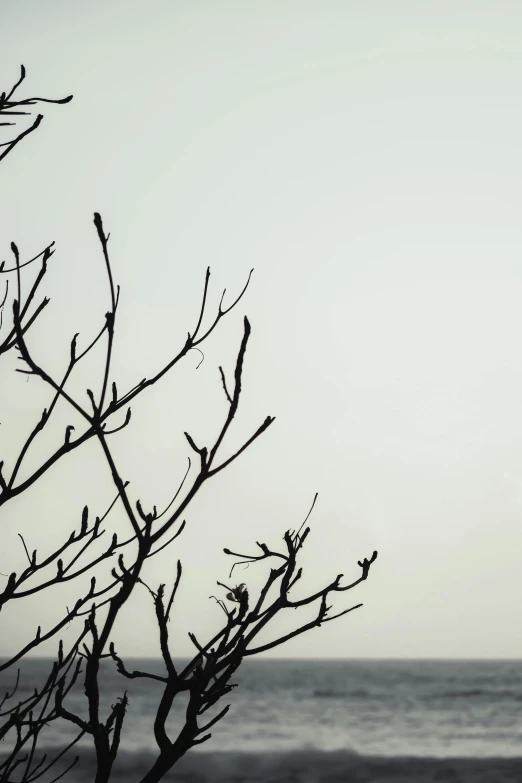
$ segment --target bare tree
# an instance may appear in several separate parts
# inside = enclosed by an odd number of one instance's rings
[[[78,334],[71,340],[69,356],[62,377],[57,381],[34,359],[27,343],[27,332],[49,301],[45,297],[30,315],[30,306],[45,274],[52,250],[48,248],[33,259],[23,264],[16,246],[12,245],[13,265],[3,265],[2,272],[16,276],[16,291],[12,303],[12,323],[8,326],[4,319],[3,328],[7,333],[1,344],[4,352],[15,349],[22,364],[16,371],[39,377],[51,390],[51,399],[21,447],[9,470],[0,460],[0,507],[27,490],[63,457],[93,438],[97,439],[117,491],[116,497],[104,514],[89,525],[89,508],[85,506],[79,532],[73,531],[58,549],[40,559],[36,550],[30,554],[22,537],[28,560],[28,567],[19,574],[11,573],[0,597],[0,610],[8,602],[29,596],[58,584],[72,582],[105,560],[118,555],[119,575],[113,570],[113,577],[98,590],[94,576],[89,589],[55,625],[43,631],[39,626],[33,639],[0,666],[0,672],[12,666],[30,651],[56,635],[76,618],[85,617],[84,626],[73,648],[76,652],[87,633],[92,637],[92,651],[84,653],[86,683],[89,687],[89,711],[93,738],[100,765],[100,779],[108,779],[118,743],[110,742],[108,730],[117,717],[113,713],[105,725],[96,714],[98,672],[116,617],[137,584],[145,561],[178,536],[184,527],[180,517],[202,485],[235,460],[273,422],[268,416],[236,452],[220,463],[218,451],[238,409],[243,362],[250,331],[248,320],[244,320],[244,332],[237,358],[234,387],[227,414],[215,442],[210,449],[198,448],[187,432],[186,438],[199,457],[199,469],[191,476],[191,462],[171,502],[161,514],[155,508],[146,514],[139,499],[132,503],[125,482],[118,471],[109,441],[111,437],[129,425],[131,418],[130,403],[162,378],[190,351],[203,343],[241,299],[250,280],[231,304],[224,306],[224,294],[210,324],[205,325],[210,272],[206,273],[196,328],[188,334],[183,347],[150,378],[144,378],[123,394],[119,394],[116,383],[110,380],[112,354],[119,290],[114,286],[107,246],[108,238],[104,232],[100,215],[96,214],[94,220],[106,266],[111,304],[101,328],[82,350],[77,348]],[[4,767],[10,776],[20,761],[17,753],[38,734],[44,724],[59,717],[71,719],[64,707],[65,675],[60,679],[55,677],[27,704],[16,704],[6,715],[5,732],[22,725],[27,731],[17,735],[16,752]],[[59,401],[63,399],[84,422],[84,430],[74,438],[75,426],[69,425],[65,430],[62,445],[22,481],[18,481],[19,472],[33,442],[49,423]],[[67,389],[67,383],[78,364],[101,343],[102,337],[106,342],[101,387],[96,394],[87,388],[91,410],[73,398]],[[91,545],[103,535],[103,523],[118,498],[123,504],[132,531],[126,540],[119,542],[116,533],[107,549],[99,555],[89,558]],[[21,268],[40,260],[40,268],[26,298],[22,301]],[[51,691],[56,695],[51,709],[47,699],[45,713],[35,723],[34,710]],[[132,543],[137,544],[138,553],[132,565],[125,567],[123,552]],[[103,606],[106,612],[102,631],[98,634],[92,617]],[[66,657],[59,651],[57,664],[60,672],[75,657],[72,650]],[[125,410],[124,421],[109,429],[109,419],[121,410]],[[28,768],[22,780],[30,782],[35,779]],[[113,735],[119,738],[121,726],[116,722]],[[81,660],[71,677],[77,679]],[[7,307],[7,289],[3,309]],[[43,571],[49,575],[41,581]]]
[[[228,406],[215,438],[200,446],[188,432],[183,433],[196,459],[191,459],[166,509],[146,508],[119,469],[112,445],[115,436],[131,424],[131,403],[166,376],[192,350],[200,347],[244,297],[252,274],[236,297],[226,306],[224,290],[216,311],[209,313],[210,269],[206,271],[196,323],[182,345],[149,377],[144,377],[121,393],[113,376],[114,340],[121,289],[114,282],[106,234],[100,214],[94,214],[94,223],[106,272],[110,306],[96,334],[80,345],[80,334],[72,336],[62,375],[57,379],[35,355],[29,343],[32,325],[49,303],[47,296],[36,303],[54,248],[54,242],[33,258],[22,260],[16,244],[11,244],[12,262],[0,266],[7,282],[0,310],[0,357],[15,350],[20,363],[17,370],[39,380],[50,393],[49,401],[12,460],[0,460],[0,507],[31,489],[37,481],[58,467],[63,458],[93,439],[97,444],[116,491],[110,505],[92,521],[89,505],[84,507],[78,532],[74,528],[56,549],[41,556],[20,537],[29,564],[21,573],[11,572],[0,596],[0,612],[6,604],[67,583],[78,590],[76,601],[55,624],[43,629],[39,625],[33,638],[0,666],[0,671],[8,670],[45,641],[58,638],[56,658],[45,681],[27,699],[15,700],[21,670],[0,704],[0,738],[11,743],[0,764],[0,782],[32,783],[46,775],[60,760],[68,760],[70,749],[83,737],[91,737],[96,759],[96,783],[109,782],[120,744],[128,700],[126,691],[104,716],[100,703],[100,667],[103,660],[111,657],[123,679],[150,678],[163,684],[154,725],[158,756],[141,783],[159,781],[190,748],[210,739],[209,729],[227,714],[228,704],[203,726],[201,716],[234,689],[231,679],[245,658],[262,652],[360,607],[360,603],[330,615],[329,597],[352,589],[366,579],[377,554],[359,562],[361,575],[343,587],[341,574],[318,591],[295,597],[303,574],[297,558],[309,534],[308,517],[298,530],[285,532],[282,552],[257,542],[258,554],[243,556],[226,549],[226,553],[252,565],[262,561],[273,562],[260,593],[252,596],[244,583],[234,588],[218,583],[226,593],[215,599],[225,618],[221,630],[204,644],[190,633],[195,652],[192,660],[181,672],[176,668],[169,643],[168,623],[182,575],[180,560],[168,599],[164,582],[154,590],[145,584],[143,573],[146,562],[175,541],[185,528],[184,512],[203,486],[240,457],[274,422],[272,415],[265,418],[230,456],[222,457],[222,448],[240,405],[244,364],[252,327],[246,317],[231,380],[219,366],[219,377]],[[147,589],[152,597],[158,628],[159,649],[165,666],[165,675],[141,671],[128,671],[111,638],[120,613],[138,585]],[[59,404],[68,406],[76,424],[66,425],[61,445],[21,479],[22,465],[37,438],[47,426]],[[70,391],[70,378],[84,357],[103,347],[99,388],[86,388],[86,402]],[[38,742],[46,724],[61,720],[77,728],[76,737],[51,759],[37,758]],[[314,618],[263,644],[257,637],[285,609],[297,610],[309,606],[317,608]],[[121,541],[115,532],[107,548],[94,555],[95,545],[106,532],[106,520],[117,503],[122,507],[129,526],[128,536]],[[189,697],[184,726],[175,738],[168,737],[166,725],[175,697],[182,692]],[[85,715],[70,710],[66,696],[82,675],[85,689]],[[81,591],[79,578],[104,563],[109,567],[102,580],[92,576],[88,590]],[[66,653],[59,635],[70,623],[78,627],[76,637]],[[22,286],[22,277],[37,269],[29,286]],[[77,762],[78,756],[53,779],[62,777]],[[3,102],[12,107],[13,89]]]

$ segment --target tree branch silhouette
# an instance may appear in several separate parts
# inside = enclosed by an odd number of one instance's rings
[[[170,614],[181,579],[182,567],[178,559],[174,584],[167,604],[165,596],[165,584],[160,584],[156,592],[149,590],[153,600],[159,634],[159,645],[166,672],[164,676],[144,671],[128,671],[111,641],[109,649],[118,672],[127,679],[148,678],[163,683],[163,691],[157,710],[154,725],[154,734],[158,750],[158,757],[139,783],[159,783],[180,758],[192,748],[207,741],[212,735],[209,730],[225,717],[232,705],[228,704],[203,725],[199,719],[208,710],[216,705],[237,686],[230,680],[245,658],[279,646],[291,639],[362,607],[359,603],[332,614],[328,599],[334,594],[351,590],[367,579],[371,566],[377,558],[377,552],[359,562],[362,572],[359,578],[346,585],[341,584],[342,574],[319,591],[296,600],[290,599],[290,592],[303,575],[302,568],[296,571],[298,556],[310,532],[309,526],[301,534],[302,526],[297,534],[287,530],[283,538],[286,550],[282,552],[271,549],[264,543],[256,544],[263,554],[243,555],[224,549],[225,554],[241,558],[241,563],[255,564],[261,561],[275,559],[279,565],[270,568],[263,586],[256,596],[251,596],[245,583],[234,587],[218,582],[219,586],[227,591],[225,599],[216,599],[225,613],[226,621],[219,631],[205,644],[201,644],[192,632],[188,635],[197,652],[181,672],[177,671],[170,648],[168,623]],[[280,612],[316,603],[316,613],[312,620],[303,623],[287,633],[262,644],[255,645],[256,638]],[[170,737],[166,727],[175,698],[182,693],[189,693],[184,725],[175,738]]]
[[[184,569],[179,559],[170,592],[162,582],[154,592],[145,582],[145,563],[175,542],[186,527],[186,511],[204,485],[233,464],[275,421],[270,415],[247,431],[253,434],[224,452],[240,408],[251,326],[246,315],[230,381],[219,364],[220,380],[228,406],[213,438],[183,433],[189,448],[195,454],[180,481],[167,489],[170,501],[160,513],[157,504],[148,505],[121,472],[114,446],[120,432],[133,427],[131,403],[168,375],[191,350],[197,350],[241,302],[250,284],[253,269],[236,297],[225,306],[226,288],[215,311],[208,306],[211,272],[207,267],[193,330],[149,377],[144,377],[121,394],[114,373],[120,289],[114,278],[107,234],[100,213],[95,212],[93,221],[107,277],[108,309],[93,335],[82,342],[79,333],[72,335],[61,372],[55,377],[31,346],[32,326],[51,302],[47,296],[39,297],[55,249],[53,241],[37,254],[23,260],[17,244],[11,243],[12,260],[0,262],[0,275],[6,275],[0,303],[0,360],[13,351],[19,361],[15,372],[38,379],[49,400],[16,447],[14,458],[0,460],[0,508],[29,490],[50,471],[58,468],[64,458],[92,440],[115,489],[102,515],[90,520],[90,505],[85,501],[78,532],[74,528],[57,547],[42,555],[31,549],[30,537],[19,534],[28,564],[21,571],[10,573],[0,595],[0,615],[5,605],[66,584],[75,596],[59,619],[38,627],[34,635],[0,665],[0,672],[9,670],[44,642],[53,641],[71,624],[77,633],[66,655],[62,637],[46,680],[30,695],[16,702],[21,670],[0,702],[0,739],[8,749],[0,760],[0,783],[33,783],[63,761],[80,738],[90,738],[96,757],[95,783],[109,783],[121,741],[129,698],[125,690],[107,710],[101,709],[101,661],[111,658],[123,679],[153,679],[163,687],[153,726],[158,756],[140,783],[157,783],[188,750],[211,739],[211,730],[231,709],[228,703],[211,718],[201,717],[237,687],[231,680],[245,658],[273,648],[362,606],[358,603],[332,614],[331,597],[353,589],[366,580],[378,553],[359,561],[360,576],[344,585],[342,573],[320,590],[295,596],[293,591],[304,575],[297,558],[311,530],[306,524],[316,500],[298,531],[286,531],[282,552],[257,541],[259,553],[243,555],[224,549],[238,564],[251,565],[271,561],[263,587],[252,597],[246,583],[234,587],[218,582],[225,596],[214,597],[225,617],[223,627],[203,645],[193,632],[188,635],[196,651],[191,661],[179,672],[172,655],[169,622],[176,603]],[[158,645],[165,668],[165,675],[128,668],[116,651],[112,636],[117,622],[137,586],[145,586],[152,598],[158,631]],[[41,433],[57,420],[54,415],[59,406],[68,410],[75,423],[66,425],[61,444],[27,473],[27,459]],[[49,761],[45,753],[38,761],[38,745],[47,725],[56,721],[73,725],[79,733]],[[41,102],[67,103],[73,96],[58,100],[38,98],[19,99],[15,96],[26,75],[22,65],[21,77],[11,90],[0,95],[0,117],[21,117],[31,113],[25,109]],[[307,605],[314,608],[315,616],[275,638],[260,639],[275,617],[290,608],[292,617]],[[100,380],[80,394],[71,392],[71,379],[80,362],[100,354]],[[176,737],[169,736],[167,723],[175,698],[183,692],[188,700],[184,725]],[[17,120],[0,123],[15,126],[17,137],[0,146],[0,161],[42,123],[41,113],[29,128],[20,131]],[[97,544],[107,532],[106,521],[118,506],[129,530],[103,538],[107,545],[98,552]],[[85,709],[75,712],[66,698],[82,676]],[[78,756],[54,778],[62,778],[78,761]],[[82,587],[82,577],[91,579]]]
[[[72,582],[132,543],[138,547],[134,561],[126,566],[122,551],[118,558],[118,568],[111,568],[112,580],[104,587],[98,590],[93,576],[89,589],[58,622],[44,631],[39,627],[34,638],[0,667],[0,671],[9,668],[40,644],[56,635],[72,622],[86,616],[85,629],[91,640],[90,648],[83,641],[83,652],[77,652],[85,661],[85,688],[88,698],[88,719],[76,716],[64,707],[59,686],[54,683],[56,716],[76,724],[80,731],[92,735],[98,762],[98,782],[108,780],[116,756],[127,703],[125,695],[115,704],[105,720],[101,719],[99,697],[99,670],[116,618],[139,582],[143,564],[180,535],[186,523],[180,518],[203,484],[224,468],[224,463],[214,468],[214,461],[238,409],[244,360],[250,331],[248,319],[244,318],[244,333],[236,360],[235,385],[228,412],[212,446],[198,448],[188,433],[187,440],[200,457],[199,471],[190,479],[191,463],[172,500],[160,515],[156,508],[146,513],[139,498],[132,502],[127,483],[121,475],[109,439],[130,424],[130,402],[160,380],[192,349],[209,337],[222,319],[239,303],[251,278],[228,308],[223,307],[224,292],[217,312],[208,327],[204,328],[210,273],[207,269],[196,329],[188,336],[182,348],[151,377],[143,379],[122,395],[118,394],[117,382],[110,377],[119,289],[114,284],[107,239],[100,214],[95,212],[94,221],[107,272],[110,295],[110,307],[103,325],[82,351],[78,350],[78,333],[72,337],[66,368],[60,380],[56,380],[33,355],[27,340],[28,325],[35,321],[27,312],[45,274],[47,261],[54,249],[49,248],[26,263],[22,262],[17,247],[12,245],[14,264],[2,270],[16,275],[16,290],[12,304],[12,326],[3,343],[4,351],[17,350],[23,366],[17,370],[37,377],[51,389],[51,401],[29,433],[10,469],[1,462],[0,505],[26,491],[63,457],[91,439],[97,439],[117,492],[116,498],[102,518],[97,517],[93,525],[88,526],[88,506],[84,510],[79,533],[73,532],[62,545],[41,559],[36,550],[31,555],[22,537],[29,565],[20,573],[11,572],[0,598],[0,609],[9,601],[27,597],[65,582]],[[24,480],[18,481],[21,467],[34,441],[48,424],[60,400],[85,422],[85,430],[75,440],[71,436],[73,425],[68,426],[61,446]],[[99,397],[90,389],[86,390],[91,410],[68,392],[68,383],[77,364],[99,344],[104,335],[107,335],[102,382]],[[105,551],[79,564],[79,560],[103,534],[101,523],[119,498],[131,528],[131,535],[121,544],[115,534]],[[41,269],[27,296],[23,298],[21,269],[40,258]],[[273,417],[267,417],[254,433],[225,463],[230,463],[272,423]],[[123,423],[108,429],[109,419],[125,406],[127,412]],[[37,576],[54,566],[54,572],[36,584]],[[98,613],[102,608],[106,615],[100,629]],[[46,297],[37,310],[37,316],[49,301]],[[81,548],[73,555],[68,554],[76,543]],[[36,735],[35,727],[31,727],[32,736]],[[90,604],[90,611],[83,611]]]
[[[5,117],[19,117],[31,115],[31,111],[25,111],[22,109],[41,103],[64,104],[70,102],[74,96],[70,95],[62,99],[57,99],[41,98],[37,97],[22,99],[15,98],[15,94],[25,79],[26,73],[25,67],[22,64],[20,76],[18,80],[8,93],[4,91],[0,95],[0,126],[13,126],[14,130],[19,125],[18,121],[1,121]],[[36,117],[32,125],[25,129],[18,131],[17,135],[8,142],[0,143],[0,161],[4,159],[20,142],[39,127],[44,117],[39,113]]]

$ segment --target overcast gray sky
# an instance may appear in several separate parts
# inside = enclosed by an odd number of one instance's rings
[[[522,5],[514,0],[413,2],[309,0],[93,2],[3,0],[0,69],[3,90],[17,78],[20,62],[28,69],[26,93],[58,97],[74,92],[72,104],[47,108],[43,126],[2,163],[0,186],[0,258],[7,258],[12,239],[29,256],[56,239],[57,247],[45,289],[53,299],[30,345],[56,374],[67,360],[70,337],[79,330],[84,343],[102,321],[109,299],[91,215],[100,210],[108,231],[115,276],[123,289],[114,369],[122,387],[133,385],[179,347],[196,320],[205,267],[212,266],[212,305],[225,285],[232,296],[255,266],[249,294],[204,349],[205,362],[194,352],[165,381],[134,405],[132,427],[112,441],[123,473],[145,504],[166,504],[184,471],[188,452],[184,428],[201,443],[211,442],[226,411],[217,366],[232,369],[245,312],[253,325],[240,412],[227,448],[240,443],[270,413],[277,421],[240,461],[208,484],[186,515],[188,525],[176,549],[160,554],[148,574],[151,585],[172,579],[175,558],[181,556],[186,569],[175,619],[181,655],[191,652],[188,629],[204,637],[221,617],[210,595],[230,568],[222,547],[248,552],[257,539],[275,545],[286,529],[300,525],[316,490],[319,494],[305,565],[312,588],[339,573],[358,576],[357,560],[380,550],[371,578],[338,607],[364,601],[363,609],[278,649],[279,656],[462,657],[516,657],[521,650],[522,434]],[[17,531],[45,552],[78,522],[85,501],[101,513],[114,493],[95,443],[61,465],[23,497],[2,508],[2,572],[22,567],[25,557]],[[49,398],[41,383],[3,370],[1,392],[2,456],[7,462]],[[6,612],[0,652],[8,654],[41,622],[45,628],[74,594],[70,588]],[[135,597],[115,635],[118,650],[131,656],[159,654],[152,602],[144,589]],[[36,446],[27,469],[63,438],[60,427]],[[237,576],[254,587],[260,577],[252,567]],[[91,372],[76,381],[77,394],[94,380]],[[112,529],[126,531],[125,517],[114,515]],[[291,614],[273,633],[297,622]],[[65,409],[58,417],[61,426],[71,420]]]

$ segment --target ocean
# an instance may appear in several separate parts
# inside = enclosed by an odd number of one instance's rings
[[[212,739],[189,754],[164,780],[197,783],[253,782],[310,783],[327,782],[424,783],[429,780],[474,783],[522,783],[522,661],[337,660],[246,660],[234,680],[238,686],[215,712],[230,702],[230,712],[212,730]],[[162,685],[150,680],[127,680],[117,673],[113,661],[104,661],[101,679],[102,702],[107,709],[126,689],[130,700],[113,781],[139,781],[154,753],[153,720]],[[42,682],[50,661],[28,658],[22,665],[21,683],[17,696],[21,699]],[[94,780],[88,738],[79,743],[80,763],[61,780],[77,783]],[[52,723],[42,737],[40,750],[50,752],[76,733],[72,728],[65,732]],[[82,685],[69,695],[67,707],[81,716],[87,714]],[[125,660],[127,667],[163,673],[161,660]],[[173,734],[182,723],[184,704],[183,698],[173,711],[170,730]],[[11,685],[15,672],[0,674],[0,693]]]

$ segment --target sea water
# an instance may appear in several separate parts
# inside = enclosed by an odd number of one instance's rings
[[[231,681],[238,685],[215,709],[204,714],[205,722],[229,702],[231,711],[212,730],[212,738],[194,751],[193,768],[178,780],[208,781],[215,780],[444,780],[522,780],[522,661],[340,660],[263,660],[247,660]],[[102,706],[106,711],[127,689],[129,702],[121,740],[120,760],[114,780],[139,780],[138,770],[155,750],[153,724],[162,684],[148,679],[128,680],[117,672],[114,662],[104,660],[100,677]],[[17,697],[21,699],[42,682],[51,662],[40,659],[27,659],[21,664],[22,672]],[[62,723],[55,722],[43,733],[40,745],[56,749],[78,732],[73,725],[64,732]],[[137,669],[163,675],[164,671],[161,659],[125,660],[127,670]],[[84,718],[88,714],[81,682],[68,697],[67,708]],[[174,708],[167,728],[173,739],[182,725],[186,700],[182,695]],[[14,680],[15,671],[0,674],[0,693]],[[89,780],[89,773],[78,768],[63,780]],[[507,760],[495,762],[495,774],[487,772],[488,760]],[[451,768],[451,776],[437,776],[434,772]],[[80,749],[91,746],[87,736],[80,743]],[[407,777],[415,767],[421,770],[416,778]],[[471,769],[482,770],[485,776],[473,777]],[[397,775],[403,765],[403,778]],[[375,773],[375,763],[382,768]]]

